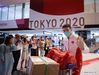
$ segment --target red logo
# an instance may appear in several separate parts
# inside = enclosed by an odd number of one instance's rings
[[[30,5],[31,9],[39,12],[42,13],[53,15],[62,15],[73,14],[77,13],[84,12],[84,0],[31,0],[30,4],[31,3]]]

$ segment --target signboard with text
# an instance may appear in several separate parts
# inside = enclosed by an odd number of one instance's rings
[[[93,1],[95,0],[75,0],[77,1],[73,0],[39,0],[41,1],[37,0],[30,0],[30,15],[29,28],[36,29],[50,29],[51,27],[51,29],[55,28],[53,29],[57,28],[55,29],[59,28],[59,29],[65,24],[69,24],[74,28],[82,28],[86,25],[96,25],[94,24],[98,25],[99,23],[99,8],[98,10],[99,1],[97,0]]]
[[[57,28],[61,28],[64,24],[69,24],[73,27],[78,27],[80,28],[84,26],[85,24],[84,13],[83,15],[84,9],[84,1],[82,0],[75,0],[77,1],[71,0],[39,0],[41,1],[37,0],[31,0],[30,3],[30,20],[29,24],[30,28],[35,29],[48,29],[52,28],[50,29],[55,28],[53,29]]]

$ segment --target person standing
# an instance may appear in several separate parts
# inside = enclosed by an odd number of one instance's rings
[[[21,37],[18,33],[17,35],[16,33],[14,41],[16,46],[16,50],[14,51],[13,52],[13,56],[15,61],[13,66],[12,75],[16,70],[17,72],[17,67],[21,53],[22,43]]]
[[[31,52],[31,56],[37,56],[38,55],[38,51],[37,42],[37,37],[36,36],[32,36],[31,38],[29,47]]]
[[[0,75],[11,75],[14,62],[14,60],[12,52],[13,51],[17,48],[16,47],[14,44],[14,39],[12,35],[10,35],[6,37],[4,44],[2,44],[0,49],[3,50],[4,50],[4,58],[3,62],[4,60],[3,64],[4,62],[3,68],[4,66],[3,70],[3,74]]]
[[[26,68],[27,63],[29,58],[28,50],[29,48],[29,44],[27,38],[24,38],[23,41],[22,51],[21,60],[21,67],[20,65],[21,68],[19,69],[23,69]]]
[[[81,68],[82,64],[82,51],[84,48],[83,42],[80,40],[82,39],[78,39],[78,37],[73,34],[72,29],[70,25],[63,25],[62,29],[64,34],[65,34],[66,37],[63,39],[64,49],[64,51],[66,51],[72,54],[75,58],[77,62],[77,65],[74,71],[73,75],[80,75]],[[79,42],[81,42],[83,43],[82,44],[81,46]]]
[[[45,54],[45,50],[44,49],[45,45],[45,41],[43,37],[41,36],[39,40],[39,47],[38,52],[38,56],[44,56]]]
[[[5,52],[4,47],[4,38],[0,38],[0,74],[3,75],[4,75],[4,60],[5,62],[4,57],[5,59],[4,52]]]
[[[46,56],[49,50],[50,44],[50,42],[47,36],[46,35],[44,41],[45,39],[44,51],[45,49],[45,54]]]

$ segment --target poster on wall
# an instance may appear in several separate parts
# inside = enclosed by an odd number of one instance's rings
[[[10,20],[4,21],[0,21],[0,29],[28,29],[29,27],[29,19],[19,19],[15,20]]]
[[[82,28],[85,24],[84,13],[83,14],[84,10],[84,1],[82,0],[75,0],[77,1],[71,0],[31,0],[30,3],[30,20],[29,24],[30,28],[37,29],[48,29],[52,28],[50,29],[57,28],[55,29],[59,28],[59,29],[65,24],[69,24],[73,27],[78,27]]]
[[[74,28],[84,28],[85,25],[99,25],[99,0],[75,0],[77,1],[71,0],[30,0],[30,17],[29,28],[36,29],[41,29],[60,28],[65,24],[69,24]]]

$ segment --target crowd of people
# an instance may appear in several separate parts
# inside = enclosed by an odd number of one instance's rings
[[[38,38],[36,35],[32,36],[30,40],[28,40],[28,36],[16,34],[14,38],[13,35],[10,35],[6,36],[6,38],[2,40],[0,40],[0,71],[1,75],[13,75],[15,71],[20,70],[21,70],[27,67],[27,63],[29,58],[29,56],[37,56],[39,55],[39,51],[43,52],[42,51],[46,52],[43,54],[45,55],[47,54],[49,50],[53,45],[52,39],[47,36]]]

